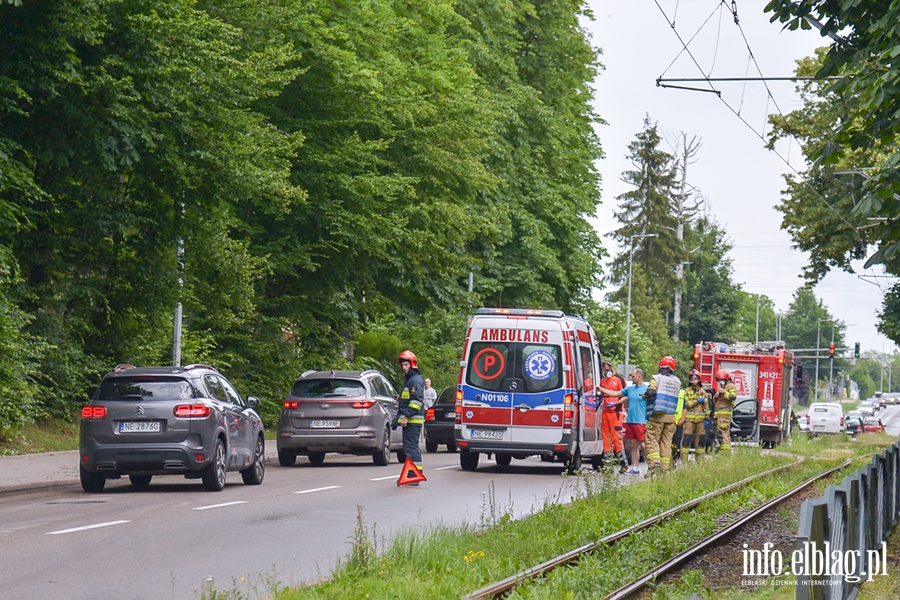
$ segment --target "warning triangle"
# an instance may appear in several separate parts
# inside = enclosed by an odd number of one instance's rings
[[[410,458],[406,458],[401,474],[397,482],[398,486],[426,481],[426,478],[421,470],[414,464]]]

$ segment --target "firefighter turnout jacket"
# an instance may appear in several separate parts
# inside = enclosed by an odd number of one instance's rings
[[[685,403],[684,408],[686,420],[689,420],[702,423],[706,419],[707,396],[706,391],[700,386],[690,385],[684,392]]]
[[[416,425],[422,425],[424,422],[424,399],[423,395],[425,386],[423,378],[418,369],[412,368],[406,373],[404,386],[401,392],[399,400],[398,413],[398,417],[407,417],[409,424]]]
[[[726,416],[731,417],[733,410],[734,402],[737,397],[737,390],[735,386],[731,381],[727,381],[723,390],[721,386],[714,396],[714,408],[716,416]]]

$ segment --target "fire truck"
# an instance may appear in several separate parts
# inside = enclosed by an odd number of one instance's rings
[[[791,351],[786,349],[784,342],[733,343],[729,344],[709,341],[696,344],[694,351],[694,362],[705,388],[715,393],[717,387],[715,375],[720,369],[730,373],[737,392],[734,409],[732,429],[732,439],[755,444],[761,443],[765,447],[772,447],[789,437],[793,414],[793,406],[798,402],[790,389],[793,378],[793,356]]]

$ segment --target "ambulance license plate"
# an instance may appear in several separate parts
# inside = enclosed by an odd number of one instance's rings
[[[471,438],[486,439],[503,439],[503,430],[485,429],[472,429],[471,432]]]

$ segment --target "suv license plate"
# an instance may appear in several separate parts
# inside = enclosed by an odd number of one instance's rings
[[[310,424],[311,428],[339,428],[341,423],[337,420],[312,420]]]
[[[503,438],[503,430],[495,430],[473,429],[471,432],[471,437],[474,438],[499,439]]]
[[[159,433],[161,430],[161,425],[159,421],[126,421],[120,422],[119,429],[120,433]]]

